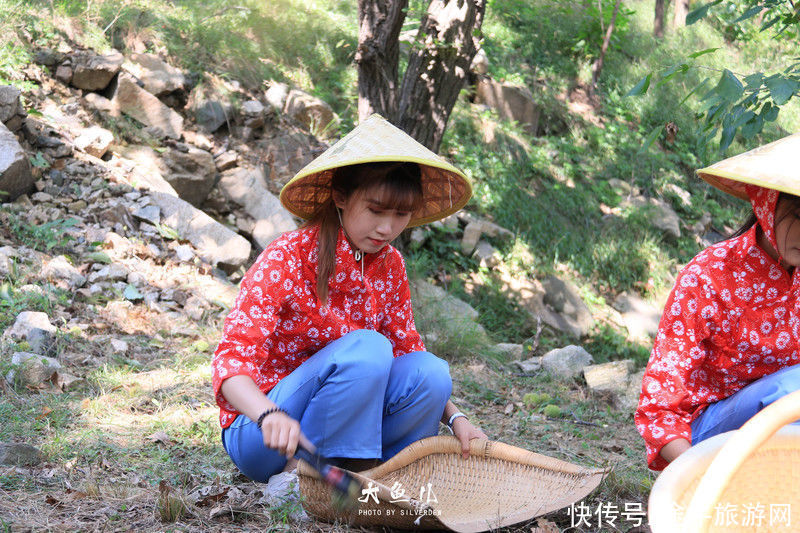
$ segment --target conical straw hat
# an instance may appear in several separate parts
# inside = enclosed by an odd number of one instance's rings
[[[796,133],[782,139],[729,158],[697,171],[699,176],[712,185],[723,191],[748,201],[745,186],[751,184],[800,196],[800,133]]]
[[[332,490],[309,465],[301,462],[298,468],[300,490],[304,496],[303,506],[311,514],[323,520],[343,522],[353,526],[385,526],[403,529],[446,529],[463,533],[488,531],[530,520],[536,517],[568,506],[583,499],[599,485],[611,469],[587,468],[495,441],[471,440],[469,458],[463,459],[460,442],[453,436],[433,436],[412,443],[382,465],[352,476],[362,484],[362,495],[352,508],[342,509],[332,504]]]
[[[422,172],[423,204],[412,216],[409,226],[416,226],[446,217],[462,208],[471,197],[472,189],[467,177],[458,169],[434,153],[379,115],[373,114],[296,174],[281,190],[280,201],[293,214],[304,219],[310,219],[321,205],[330,198],[331,177],[335,168],[362,163],[403,161],[419,163]]]

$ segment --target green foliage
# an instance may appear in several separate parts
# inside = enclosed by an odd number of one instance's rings
[[[74,239],[71,235],[65,234],[67,230],[79,222],[75,219],[59,219],[36,225],[30,224],[16,216],[11,216],[9,222],[9,228],[19,241],[30,247],[43,252],[60,251],[64,251],[68,249],[68,243]]]

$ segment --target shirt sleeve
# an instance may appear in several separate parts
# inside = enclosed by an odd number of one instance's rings
[[[393,348],[393,353],[396,357],[412,352],[425,350],[424,343],[416,329],[411,302],[410,289],[404,262],[400,253],[395,251],[389,263],[387,277],[389,284],[387,288],[387,296],[383,311],[383,319],[380,325],[379,332],[388,338]]]
[[[295,280],[291,273],[298,268],[292,268],[293,260],[284,248],[266,249],[246,274],[242,281],[240,291],[230,312],[225,320],[222,338],[214,354],[212,362],[212,381],[215,398],[218,405],[224,409],[235,412],[236,410],[223,396],[220,389],[224,380],[236,375],[247,375],[260,387],[266,382],[265,373],[269,372],[271,363],[262,351],[262,347],[269,336],[274,332],[281,307],[289,300]]]
[[[634,417],[637,428],[645,440],[648,466],[654,470],[662,470],[668,464],[660,455],[661,448],[673,440],[683,438],[691,442],[691,423],[698,404],[695,394],[707,379],[703,365],[708,355],[708,339],[713,328],[713,317],[717,315],[717,306],[710,297],[714,293],[712,283],[699,266],[690,264],[680,274],[665,306],[650,359],[644,374],[639,404]]]

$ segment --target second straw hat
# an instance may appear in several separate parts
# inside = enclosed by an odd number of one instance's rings
[[[444,218],[461,209],[471,197],[472,188],[465,174],[377,114],[373,114],[297,173],[281,190],[280,201],[293,215],[309,220],[330,197],[332,175],[335,168],[362,163],[403,161],[418,163],[421,169],[423,197],[421,206],[412,216],[408,226],[415,226]]]
[[[800,196],[800,133],[795,133],[779,140],[729,158],[697,171],[698,175],[712,185],[723,191],[743,199],[747,200],[746,185],[751,184]]]

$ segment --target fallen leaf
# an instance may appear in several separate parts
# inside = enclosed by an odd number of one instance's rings
[[[510,415],[513,411],[515,406],[514,405],[513,403],[510,403],[505,407],[504,412],[506,415]]]
[[[151,441],[151,442],[163,444],[167,446],[171,446],[175,443],[165,432],[161,431],[157,431],[145,438]]]
[[[51,408],[47,406],[43,406],[40,414],[35,417],[37,420],[41,420],[48,415],[53,411],[52,408]]]
[[[560,533],[561,530],[559,528],[555,523],[544,518],[538,518],[536,524],[538,526],[531,528],[531,533]]]

